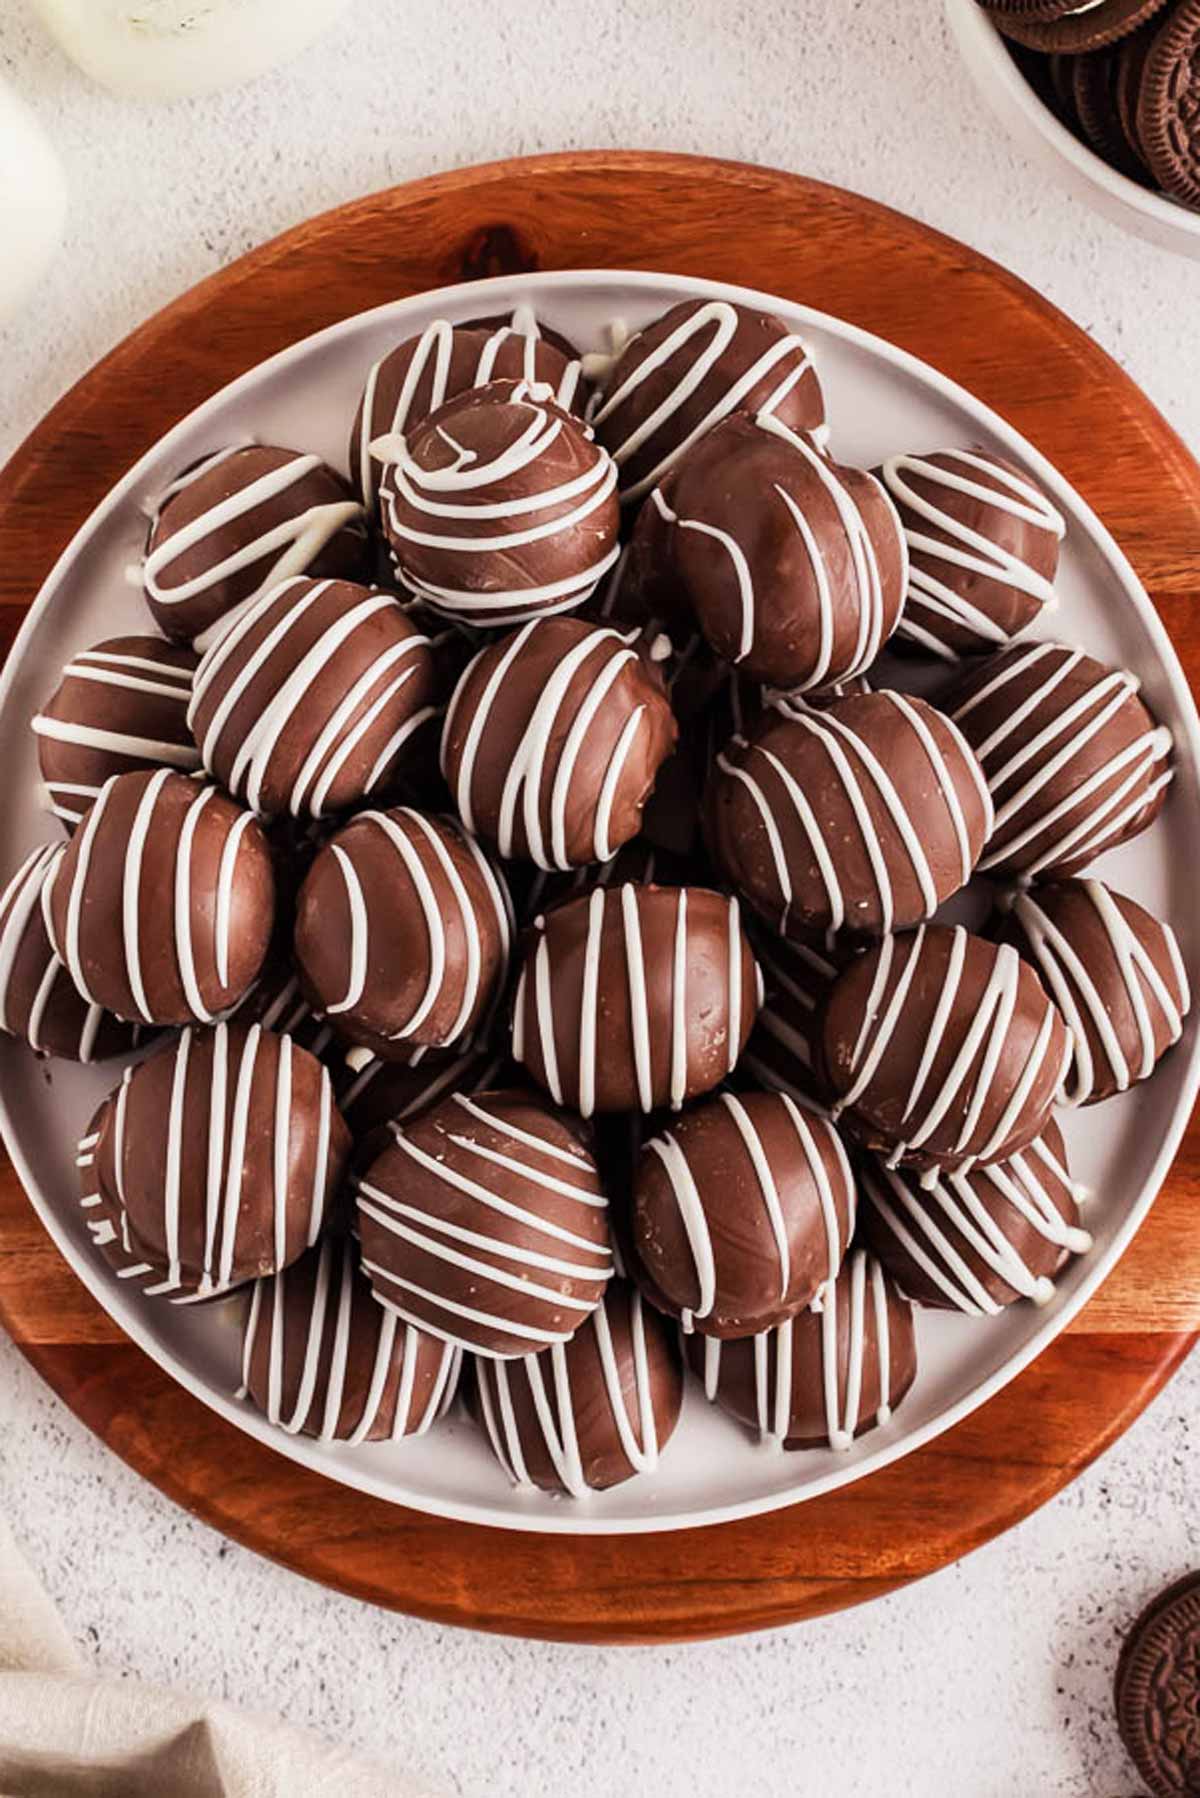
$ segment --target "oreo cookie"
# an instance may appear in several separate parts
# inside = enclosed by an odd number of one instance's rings
[[[1187,1576],[1158,1596],[1136,1621],[1122,1649],[1115,1678],[1115,1696],[1118,1725],[1124,1745],[1153,1798],[1183,1798],[1200,1792],[1200,1575]]]
[[[1167,194],[1189,205],[1200,206],[1200,0],[1182,0],[1154,36],[1145,57],[1138,87],[1137,134],[1145,160],[1155,180]]]
[[[1124,129],[1118,101],[1119,52],[1116,46],[1070,58],[1074,109],[1083,138],[1111,167],[1132,179],[1145,183],[1147,176],[1143,159]]]
[[[1005,35],[1029,48],[1050,52],[1081,53],[1100,49],[1116,43],[1137,29],[1161,10],[1167,0],[1090,0],[1083,5],[1074,4],[1051,17],[997,12],[993,4],[986,6],[997,26]]]

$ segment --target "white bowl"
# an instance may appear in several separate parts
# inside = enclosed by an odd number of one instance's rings
[[[1200,722],[1167,635],[1128,562],[1089,508],[1037,451],[998,416],[937,372],[890,344],[824,314],[742,289],[649,273],[602,271],[500,278],[407,299],[349,319],[290,348],[234,382],[182,421],[122,479],[69,545],[32,606],[0,684],[0,758],[8,795],[0,814],[0,870],[57,829],[41,808],[31,719],[69,653],[105,636],[149,627],[142,600],[124,578],[145,537],[143,502],[207,450],[251,436],[315,451],[343,467],[352,417],[369,366],[388,348],[442,314],[456,320],[497,314],[524,302],[585,348],[598,346],[614,317],[639,327],[685,296],[728,297],[777,311],[809,340],[826,390],[836,456],[869,468],[891,451],[980,442],[1017,460],[1042,482],[1069,521],[1052,632],[1140,675],[1149,704],[1176,735],[1178,771],[1163,820],[1139,839],[1100,858],[1098,871],[1175,924],[1189,969],[1200,969],[1200,910],[1195,906],[1192,860],[1178,845],[1200,841]],[[918,1316],[919,1370],[916,1384],[889,1424],[863,1437],[851,1451],[787,1453],[763,1448],[689,1386],[684,1416],[657,1473],[579,1502],[510,1487],[481,1433],[461,1416],[410,1443],[329,1447],[284,1433],[232,1395],[239,1384],[239,1303],[180,1309],[142,1297],[117,1281],[89,1244],[77,1197],[74,1144],[96,1104],[118,1078],[114,1068],[39,1062],[12,1039],[0,1041],[0,1130],[35,1209],[76,1273],[123,1329],[195,1396],[269,1446],[332,1478],[387,1499],[472,1522],[550,1532],[629,1533],[699,1525],[769,1511],[854,1481],[938,1435],[998,1391],[1067,1325],[1115,1263],[1148,1210],[1173,1158],[1200,1082],[1200,1042],[1194,1023],[1150,1083],[1086,1113],[1062,1116],[1073,1170],[1095,1193],[1086,1216],[1096,1247],[1068,1268],[1044,1311],[1021,1303],[986,1321],[925,1311]]]
[[[1192,257],[1200,257],[1200,215],[1163,194],[1145,188],[1111,167],[1067,129],[1039,97],[1014,60],[1004,38],[975,0],[945,0],[948,19],[965,61],[985,102],[1041,167],[1077,196],[1117,223],[1156,244]]]

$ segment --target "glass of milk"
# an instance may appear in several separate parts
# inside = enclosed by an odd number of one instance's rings
[[[94,80],[117,94],[149,99],[178,97],[245,82],[297,54],[345,13],[350,0],[31,0],[35,11],[66,53]]]

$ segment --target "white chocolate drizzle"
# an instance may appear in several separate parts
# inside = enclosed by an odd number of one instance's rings
[[[51,1006],[60,1022],[64,997],[77,1020],[78,1030],[73,1057],[84,1064],[92,1061],[106,1013],[102,1007],[77,991],[68,971],[53,948],[46,915],[46,900],[65,850],[62,845],[43,845],[31,851],[0,895],[0,1031],[22,1037],[36,1054],[53,1052],[43,1033]],[[25,1013],[18,1005],[13,989],[19,966],[32,953],[36,958],[35,971],[40,972],[31,1005]],[[128,1039],[130,1048],[139,1040],[134,1032]]]

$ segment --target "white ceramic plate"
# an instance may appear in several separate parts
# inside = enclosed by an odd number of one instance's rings
[[[1067,128],[1041,100],[1011,56],[1004,38],[975,0],[945,0],[948,19],[962,55],[985,103],[1038,163],[1064,187],[1114,221],[1150,241],[1194,258],[1200,256],[1200,215],[1163,194],[1144,187],[1107,164]]]
[[[1169,640],[1128,563],[1090,510],[1033,447],[973,397],[906,353],[834,318],[745,290],[645,273],[598,272],[498,279],[415,297],[345,321],[286,350],[217,394],[167,435],[117,486],[72,542],[34,603],[0,684],[0,760],[9,796],[0,823],[0,869],[57,829],[41,808],[31,720],[70,653],[100,638],[150,625],[125,571],[139,554],[145,527],[142,505],[180,468],[221,445],[250,436],[318,452],[343,467],[352,416],[368,367],[383,351],[441,315],[456,319],[499,313],[525,301],[584,348],[600,346],[614,317],[637,327],[687,295],[727,297],[775,310],[808,338],[826,391],[835,456],[868,467],[892,452],[980,442],[1019,460],[1045,485],[1070,522],[1060,579],[1061,606],[1048,631],[1141,675],[1149,705],[1175,732],[1179,768],[1163,819],[1148,835],[1100,859],[1099,872],[1173,922],[1190,970],[1200,968],[1200,918],[1193,903],[1194,870],[1179,844],[1200,841],[1200,724]],[[918,1447],[991,1397],[1060,1332],[1110,1270],[1146,1214],[1175,1152],[1200,1081],[1196,1031],[1193,1026],[1148,1086],[1064,1122],[1073,1171],[1095,1191],[1087,1213],[1095,1250],[1070,1267],[1046,1310],[1019,1304],[992,1321],[919,1313],[919,1380],[894,1419],[845,1454],[821,1451],[787,1454],[759,1446],[690,1387],[683,1418],[656,1474],[579,1502],[511,1488],[480,1433],[458,1416],[417,1442],[323,1447],[277,1429],[236,1399],[241,1305],[183,1310],[139,1297],[118,1283],[88,1245],[76,1198],[74,1144],[96,1103],[115,1081],[114,1069],[39,1063],[11,1039],[0,1042],[0,1122],[8,1148],[37,1212],[75,1271],[124,1330],[190,1391],[253,1436],[329,1477],[386,1499],[473,1522],[542,1531],[624,1533],[699,1525],[764,1512],[846,1484]]]

